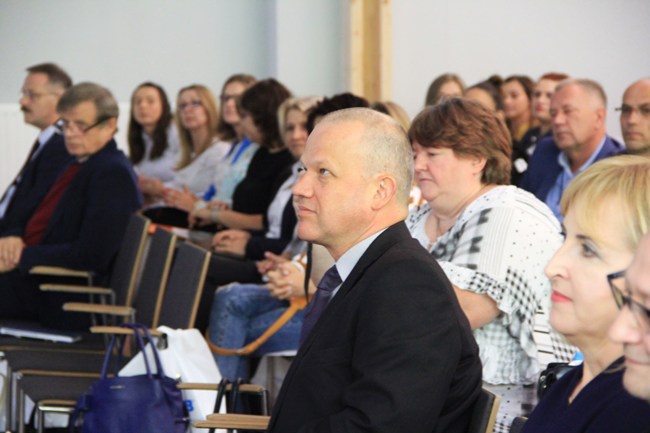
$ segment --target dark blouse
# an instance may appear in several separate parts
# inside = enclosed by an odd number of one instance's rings
[[[567,373],[551,387],[532,413],[522,429],[522,433],[610,433],[614,432],[637,433],[645,433],[650,426],[650,404],[632,396],[623,388],[622,381],[623,371],[623,358],[619,358],[603,372],[597,376],[583,388],[570,405],[569,398],[582,376],[583,366],[577,367]]]
[[[551,136],[551,131],[544,135],[542,135],[539,127],[534,127],[529,129],[519,142],[513,140],[512,159],[511,182],[514,185],[519,186],[526,170],[527,170],[529,161],[533,154],[536,146],[542,139]]]
[[[245,177],[237,186],[234,191],[232,198],[232,209],[236,211],[248,214],[266,214],[267,209],[272,200],[274,191],[279,185],[278,181],[281,175],[286,174],[286,169],[292,165],[294,160],[287,148],[271,154],[266,148],[260,147],[252,158]]]

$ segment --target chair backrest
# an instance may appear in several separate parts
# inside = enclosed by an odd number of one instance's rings
[[[469,428],[467,433],[492,433],[496,420],[497,413],[500,405],[500,397],[484,388],[483,387],[472,411],[472,415]]]
[[[518,417],[514,418],[510,428],[510,433],[518,433],[522,430],[527,419],[526,417]]]
[[[178,246],[162,304],[158,325],[164,325],[176,329],[188,329],[194,326],[199,301],[207,273],[210,256],[210,252],[184,241]]]
[[[128,306],[132,304],[138,273],[140,269],[145,243],[148,233],[148,228],[150,224],[150,220],[138,214],[133,214],[130,218],[124,233],[122,243],[117,255],[111,272],[110,283],[110,288],[114,291],[116,304]]]
[[[140,277],[137,292],[134,299],[133,305],[137,312],[137,322],[144,324],[151,328],[156,328],[165,289],[167,284],[173,256],[176,244],[177,238],[174,234],[169,231],[162,228],[158,227],[151,236],[148,245],[148,249]]]

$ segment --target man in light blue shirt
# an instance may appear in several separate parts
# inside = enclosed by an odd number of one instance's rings
[[[606,109],[607,99],[603,89],[597,82],[587,79],[569,79],[559,83],[551,100],[551,112],[553,137],[541,141],[531,159],[529,167],[522,182],[521,187],[531,192],[548,205],[556,216],[561,220],[559,204],[563,191],[571,180],[579,173],[598,160],[619,153],[624,146],[606,135]]]

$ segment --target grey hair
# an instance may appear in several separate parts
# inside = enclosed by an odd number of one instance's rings
[[[57,112],[62,113],[68,111],[83,102],[90,101],[95,105],[96,111],[96,120],[106,120],[112,118],[117,118],[119,114],[119,110],[117,102],[109,90],[97,84],[89,82],[85,82],[74,85],[63,94],[57,105]]]
[[[555,91],[556,93],[565,87],[572,85],[576,85],[592,96],[596,98],[603,108],[607,108],[607,97],[605,92],[602,86],[597,82],[593,80],[589,79],[578,79],[570,78],[562,81],[557,84]]]
[[[363,124],[365,128],[361,137],[361,141],[365,146],[363,173],[369,177],[384,173],[394,176],[397,184],[396,199],[407,206],[413,179],[413,156],[411,146],[405,131],[399,123],[389,116],[368,108],[350,108],[333,112],[325,116],[318,124],[333,123],[356,122]]]

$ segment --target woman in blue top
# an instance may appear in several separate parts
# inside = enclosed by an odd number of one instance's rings
[[[523,428],[523,433],[554,433],[645,432],[650,424],[650,407],[647,403],[628,394],[622,386],[623,364],[623,345],[608,339],[608,330],[616,318],[618,312],[609,287],[611,275],[628,268],[639,240],[650,228],[650,162],[647,158],[634,156],[616,156],[596,163],[575,178],[564,192],[561,203],[564,219],[565,241],[546,267],[546,273],[552,284],[550,324],[583,352],[584,362],[567,373],[551,387],[533,412]]]

